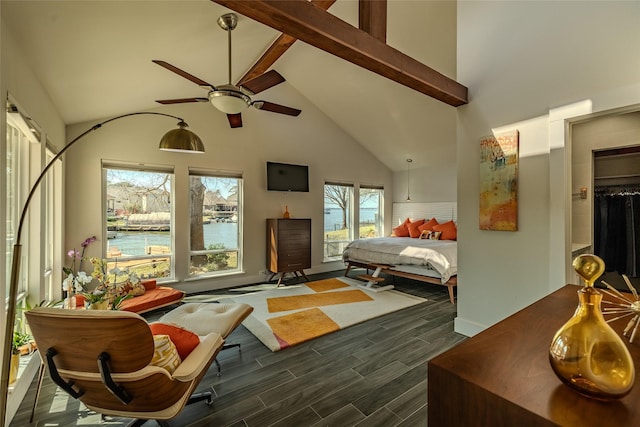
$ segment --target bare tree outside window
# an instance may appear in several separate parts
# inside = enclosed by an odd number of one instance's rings
[[[380,188],[374,188],[360,187],[359,196],[359,239],[378,237],[383,235],[382,211],[383,201],[383,190]]]
[[[190,263],[189,270],[191,276],[212,275],[224,272],[240,270],[240,231],[239,227],[241,211],[239,193],[241,182],[240,178],[211,176],[190,174]]]
[[[345,229],[348,228],[347,218],[347,214],[349,206],[350,201],[351,187],[336,185],[325,185],[325,205],[330,204],[338,206],[342,211],[342,223],[341,229]]]
[[[353,219],[351,211],[352,207],[353,187],[351,186],[335,184],[325,184],[324,189],[324,254],[323,259],[328,260],[338,259],[341,255],[344,247],[349,241],[353,240]]]

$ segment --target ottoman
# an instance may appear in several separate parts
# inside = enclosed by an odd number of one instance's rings
[[[182,327],[191,331],[200,336],[204,336],[212,332],[218,332],[224,340],[232,333],[253,310],[253,307],[242,303],[231,303],[227,304],[219,303],[186,303],[167,313],[161,317],[158,321],[162,323],[171,323]],[[223,344],[222,350],[234,347],[240,347],[240,344]],[[216,358],[216,364],[218,368],[218,374],[220,374],[220,365]]]

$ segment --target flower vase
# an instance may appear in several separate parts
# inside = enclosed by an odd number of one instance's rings
[[[288,206],[285,206],[285,210],[283,214],[283,219],[288,219],[290,218],[290,214],[288,210]]]
[[[604,261],[595,255],[585,254],[577,257],[573,263],[574,270],[585,280],[585,286],[578,291],[579,304],[574,314],[556,333],[552,340],[549,351],[549,358],[552,369],[562,382],[585,396],[602,400],[610,400],[623,397],[629,393],[634,383],[635,375],[633,360],[623,340],[609,325],[604,319],[600,307],[602,294],[592,285],[604,271]]]
[[[66,298],[64,300],[63,307],[66,309],[75,309],[76,307],[76,300],[75,295],[73,291],[69,291]]]
[[[11,356],[10,365],[9,380],[9,384],[13,384],[17,379],[17,376],[19,368],[20,358],[21,354],[13,354],[12,352]]]
[[[94,310],[106,310],[108,309],[109,301],[107,300],[102,300],[104,301],[94,302],[89,304],[89,309]]]

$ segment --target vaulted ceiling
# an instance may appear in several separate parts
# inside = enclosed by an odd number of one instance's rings
[[[157,107],[156,99],[163,99],[206,96],[206,91],[151,62],[160,58],[216,85],[228,82],[227,34],[216,25],[217,17],[232,10],[207,0],[191,1],[5,1],[0,2],[3,24],[7,25],[65,122],[71,124]],[[455,108],[415,90],[298,40],[272,65],[295,90],[286,92],[304,96],[353,138],[369,150],[392,170],[404,170],[407,158],[413,158],[415,168],[423,165],[423,159],[444,152],[451,153],[455,142]],[[456,50],[456,7],[454,1],[389,0],[387,7],[386,41],[389,46],[455,80]],[[240,14],[238,24],[233,33],[232,81],[237,82],[256,62],[281,33]],[[358,0],[339,0],[330,6],[327,12],[358,28]],[[278,92],[277,86],[259,94],[266,100]],[[295,107],[295,99],[276,98],[278,103]]]

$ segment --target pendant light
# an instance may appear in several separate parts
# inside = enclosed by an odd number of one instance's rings
[[[411,201],[410,194],[410,164],[412,163],[412,159],[411,158],[407,158],[409,159],[406,159],[407,165],[407,197],[406,201]]]

